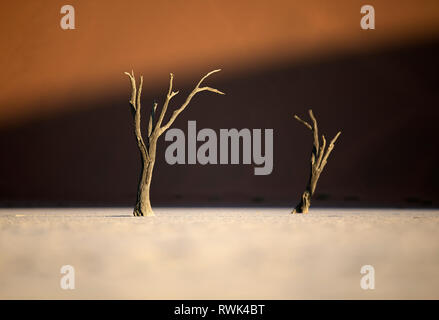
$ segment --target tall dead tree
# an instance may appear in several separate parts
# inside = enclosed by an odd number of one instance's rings
[[[150,190],[154,165],[156,158],[156,154],[157,140],[173,123],[178,116],[189,104],[192,98],[198,93],[204,91],[208,91],[223,95],[224,93],[216,89],[207,86],[201,87],[202,82],[208,77],[214,73],[222,71],[220,69],[209,72],[201,79],[193,90],[188,96],[185,101],[179,108],[175,110],[166,124],[162,126],[163,121],[171,99],[179,93],[179,91],[173,91],[173,75],[171,72],[169,87],[167,94],[158,119],[156,119],[157,107],[157,103],[154,104],[150,114],[146,138],[144,139],[142,135],[141,124],[141,95],[143,83],[143,76],[140,76],[140,86],[137,88],[133,70],[132,73],[124,72],[130,79],[132,88],[132,92],[130,101],[134,122],[135,134],[141,158],[141,173],[138,186],[136,204],[133,212],[134,216],[154,216],[150,201]]]
[[[311,156],[311,170],[309,180],[305,190],[299,203],[292,212],[292,214],[299,213],[308,213],[311,202],[312,195],[314,194],[317,183],[321,173],[323,170],[327,162],[327,160],[334,147],[336,141],[341,133],[339,131],[336,135],[331,141],[328,147],[325,152],[326,142],[325,135],[322,135],[322,145],[320,146],[317,122],[311,109],[309,111],[309,115],[312,121],[312,125],[302,119],[296,115],[294,115],[294,118],[303,124],[309,129],[313,132],[313,146]]]

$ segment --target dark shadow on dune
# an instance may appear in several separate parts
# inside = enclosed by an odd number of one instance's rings
[[[226,92],[226,96],[205,94],[198,96],[174,125],[187,133],[187,120],[197,120],[197,129],[211,128],[218,132],[220,128],[274,128],[274,170],[270,176],[253,176],[253,165],[167,165],[164,160],[166,142],[161,138],[158,149],[158,158],[153,178],[152,195],[153,205],[170,205],[175,206],[192,204],[239,205],[281,205],[294,206],[307,183],[311,136],[292,117],[293,113],[304,114],[311,106],[318,118],[322,132],[331,137],[341,128],[342,134],[319,182],[317,193],[331,197],[317,198],[314,205],[384,206],[424,206],[417,199],[428,199],[430,206],[438,206],[439,194],[438,182],[439,178],[437,141],[437,121],[439,114],[438,65],[439,41],[411,47],[397,48],[370,53],[342,56],[245,73],[223,82],[212,79],[211,83]],[[139,167],[139,157],[134,138],[132,120],[128,104],[129,86],[127,82],[119,91],[89,100],[82,98],[79,91],[69,103],[73,106],[82,106],[75,112],[53,116],[24,125],[0,130],[0,205],[5,206],[91,206],[134,205]],[[166,88],[158,92],[145,92],[143,99],[144,110],[156,99],[162,101]],[[404,199],[404,195],[410,195],[411,200]]]

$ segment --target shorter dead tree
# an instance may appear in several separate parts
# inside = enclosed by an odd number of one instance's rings
[[[304,193],[303,192],[301,200],[292,212],[292,214],[299,213],[308,213],[311,202],[311,199],[315,191],[316,186],[321,173],[323,170],[327,162],[327,160],[334,147],[336,141],[341,133],[339,131],[336,135],[331,141],[327,149],[325,151],[326,144],[326,140],[324,135],[322,135],[322,142],[321,147],[319,140],[318,127],[316,119],[313,114],[311,108],[309,111],[309,115],[312,121],[312,125],[302,119],[296,115],[294,115],[294,118],[303,124],[309,129],[313,132],[313,147],[311,155],[311,170],[309,180]]]
[[[183,104],[173,112],[170,118],[166,124],[162,125],[166,113],[171,99],[179,93],[179,91],[173,91],[173,75],[171,72],[169,87],[164,103],[161,109],[160,115],[156,118],[157,110],[157,103],[154,104],[150,113],[149,122],[145,138],[143,138],[141,127],[141,95],[143,83],[143,76],[140,77],[140,83],[138,89],[137,87],[134,72],[124,72],[130,79],[132,90],[130,102],[132,114],[134,119],[134,126],[137,145],[139,149],[141,158],[141,172],[138,187],[136,203],[133,214],[135,216],[154,216],[150,200],[150,189],[152,178],[153,170],[156,158],[156,150],[158,138],[171,126],[178,116],[189,104],[194,96],[199,92],[208,91],[219,94],[225,94],[216,89],[206,86],[201,86],[203,81],[211,75],[220,71],[220,69],[209,72],[203,77],[188,96]]]

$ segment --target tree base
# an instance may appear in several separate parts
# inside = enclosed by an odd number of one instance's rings
[[[303,208],[297,207],[290,213],[293,214],[308,214],[308,208]]]
[[[311,202],[311,195],[309,191],[305,191],[302,196],[301,202],[295,207],[291,213],[292,214],[306,214],[308,213]]]
[[[155,215],[151,207],[150,206],[145,209],[144,207],[143,211],[140,205],[136,205],[136,206],[133,212],[133,215],[137,217],[140,216],[147,216],[152,217],[150,216],[155,216]]]

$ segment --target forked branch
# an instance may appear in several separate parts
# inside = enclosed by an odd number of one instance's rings
[[[179,108],[174,111],[169,120],[163,127],[159,127],[159,135],[166,131],[174,122],[178,116],[189,104],[192,98],[198,93],[204,91],[208,91],[222,95],[226,94],[214,88],[208,87],[199,87],[205,79],[211,75],[222,70],[218,69],[212,71],[207,74],[201,79],[193,90],[188,96],[183,104]],[[166,112],[169,102],[174,96],[178,94],[178,91],[173,93],[172,89],[173,75],[171,72],[170,83],[168,93],[166,100],[159,119],[158,124],[160,126]]]

